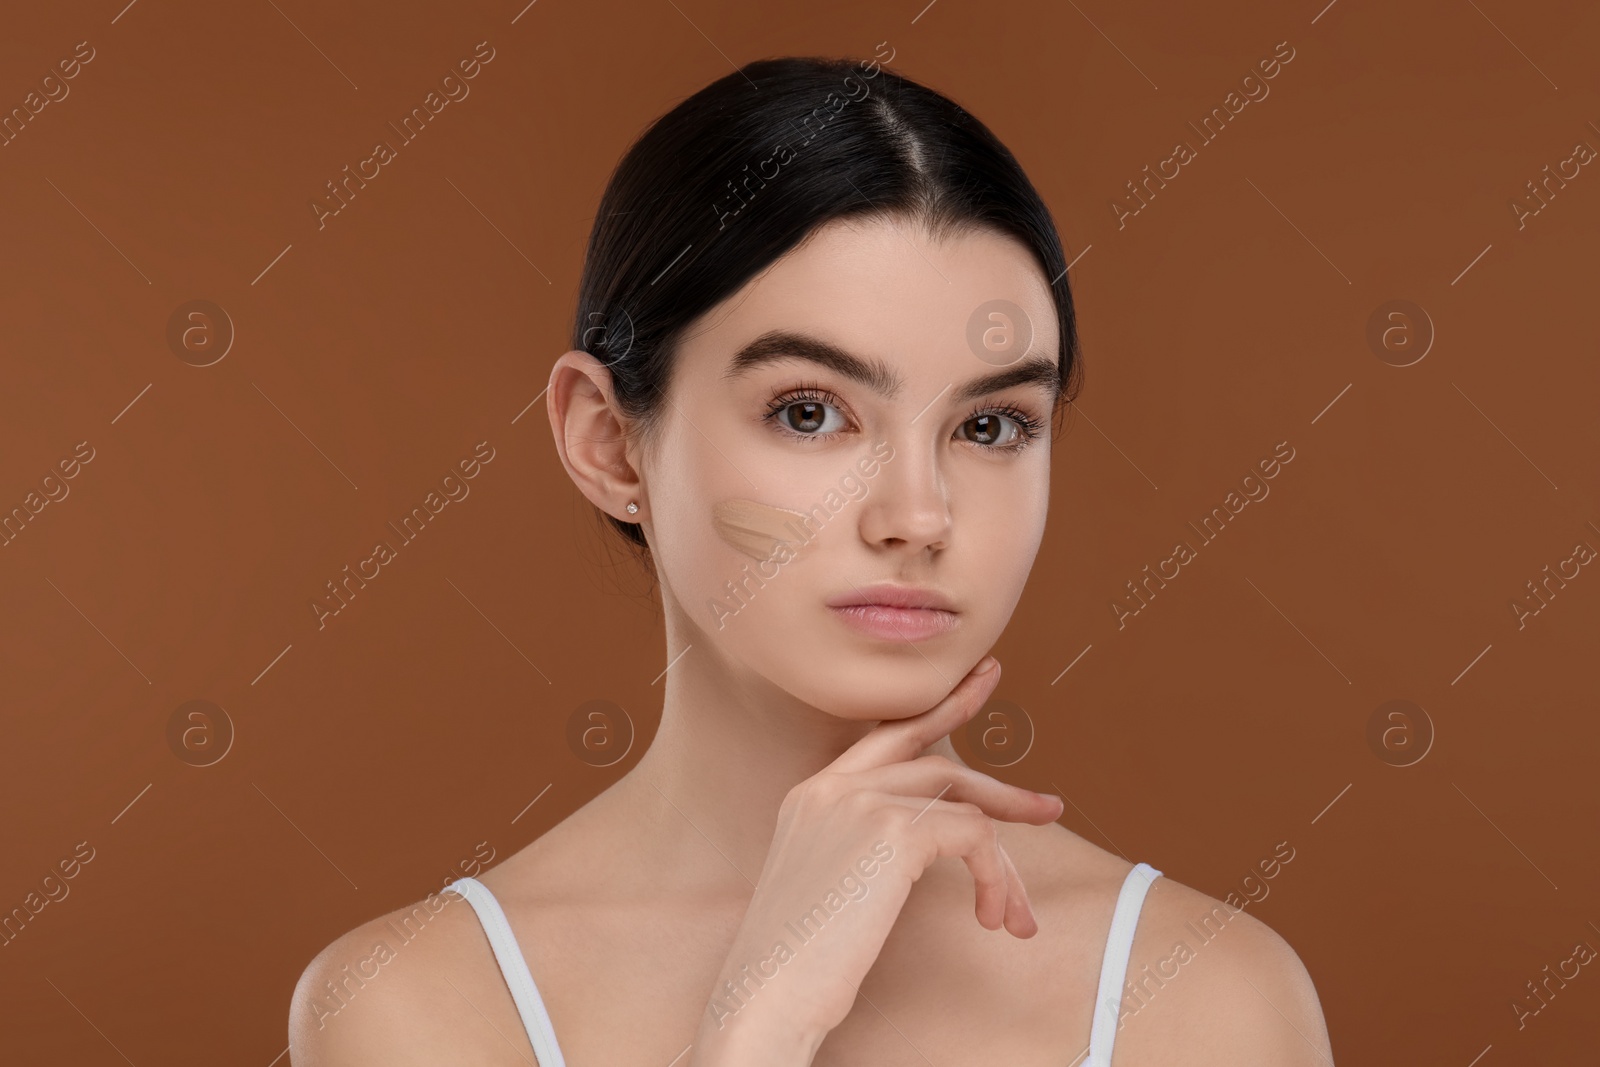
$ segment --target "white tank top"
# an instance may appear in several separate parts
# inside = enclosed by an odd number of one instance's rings
[[[471,904],[485,932],[517,1008],[540,1067],[566,1067],[549,1015],[502,907],[487,887],[473,877],[460,877],[444,888],[455,891]],[[1119,892],[1103,953],[1088,1052],[1082,1067],[1111,1067],[1112,1050],[1119,1023],[1123,988],[1133,939],[1144,899],[1152,881],[1163,873],[1142,861],[1129,871]]]

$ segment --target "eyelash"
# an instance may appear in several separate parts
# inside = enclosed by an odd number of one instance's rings
[[[844,408],[843,402],[836,394],[815,383],[805,383],[770,400],[762,422],[776,422],[788,437],[811,440],[835,437],[839,431],[824,433],[801,433],[783,425],[778,416],[790,406],[805,402],[824,403],[837,408]],[[1019,428],[1017,440],[1010,445],[988,444],[976,441],[970,442],[984,449],[999,452],[1020,452],[1043,433],[1043,424],[1037,419],[1011,404],[976,408],[963,419],[962,425],[975,418],[998,415],[1013,421]]]

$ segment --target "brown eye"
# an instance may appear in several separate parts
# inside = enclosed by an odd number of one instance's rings
[[[791,436],[810,438],[828,437],[849,426],[848,421],[834,404],[818,395],[808,394],[790,394],[776,399],[768,410],[767,418],[777,421]]]
[[[977,435],[969,440],[975,440],[981,445],[995,445],[1000,439],[1000,435],[1005,429],[1000,422],[999,414],[982,414],[977,418],[972,420],[965,425],[973,428],[973,432]]]
[[[825,405],[811,400],[788,405],[784,410],[786,415],[793,416],[787,424],[790,428],[801,432],[810,433],[819,430],[825,421]]]
[[[998,439],[1006,428],[1004,423],[1011,422],[996,414],[984,414],[969,420],[966,425],[974,428],[975,437],[969,438],[981,444],[992,445],[999,443],[1009,444],[1012,438],[1019,432],[1014,423],[1010,424],[1012,432],[1003,443]]]
[[[1019,409],[1009,407],[998,410],[984,410],[972,412],[961,426],[965,439],[997,452],[1017,452],[1028,446],[1041,433],[1041,425],[1034,417]]]

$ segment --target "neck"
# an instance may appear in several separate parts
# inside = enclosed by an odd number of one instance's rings
[[[821,771],[878,723],[845,719],[811,706],[739,666],[702,651],[710,646],[698,641],[696,647],[676,661],[666,675],[662,717],[654,741],[625,779],[631,803],[650,832],[647,849],[672,858],[672,874],[699,885],[725,885],[730,892],[747,894],[759,879],[786,794],[796,785]],[[925,750],[962,762],[946,736]],[[685,647],[669,636],[669,663]]]

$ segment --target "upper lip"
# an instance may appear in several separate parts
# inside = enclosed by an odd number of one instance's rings
[[[881,583],[853,589],[851,592],[830,598],[827,602],[828,607],[842,607],[866,605],[878,605],[887,607],[955,611],[953,604],[948,598],[935,589],[889,583]]]

